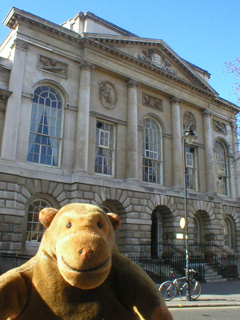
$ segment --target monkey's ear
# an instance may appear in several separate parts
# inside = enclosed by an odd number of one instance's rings
[[[49,227],[53,219],[58,212],[58,210],[53,208],[47,208],[49,207],[42,209],[39,214],[39,219],[40,223],[46,227],[47,228]]]
[[[117,214],[113,213],[107,213],[107,215],[112,224],[113,228],[115,231],[119,229],[121,225],[121,221],[119,216]]]

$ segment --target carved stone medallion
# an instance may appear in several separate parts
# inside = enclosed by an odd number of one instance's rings
[[[191,112],[185,112],[184,117],[183,124],[183,128],[184,130],[188,129],[192,129],[194,132],[196,129],[196,122],[195,118]]]
[[[99,97],[100,101],[104,107],[111,109],[115,107],[116,105],[117,99],[117,95],[116,91],[114,87],[110,82],[106,81],[105,82],[101,82],[99,85]]]

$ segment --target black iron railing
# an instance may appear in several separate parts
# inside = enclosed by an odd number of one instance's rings
[[[140,243],[140,244],[135,252],[139,252],[139,254],[134,256],[129,256],[130,259],[137,264],[149,274],[155,282],[160,283],[168,279],[171,279],[171,275],[170,271],[174,270],[175,273],[179,276],[184,276],[186,263],[185,250],[184,245],[179,245],[169,242],[171,241],[156,242],[148,242]],[[207,265],[214,269],[225,278],[238,278],[237,259],[238,258],[224,248],[213,243],[203,244],[189,243],[189,267],[195,269],[197,272],[195,278],[201,281],[205,281],[205,269]],[[0,275],[10,269],[17,267],[24,263],[32,257],[28,255],[15,254],[0,252]]]
[[[8,253],[0,252],[0,274],[2,274],[9,270],[17,267],[21,265],[30,259],[32,256],[15,253]]]
[[[140,244],[140,255],[129,258],[137,264],[149,274],[155,282],[160,283],[171,278],[170,270],[174,270],[177,275],[182,276],[185,274],[186,259],[185,254],[185,249],[184,245],[180,245],[174,244],[169,241],[165,241],[161,242],[145,242]],[[207,265],[219,273],[224,278],[238,278],[237,262],[237,258],[230,252],[220,246],[210,242],[209,244],[189,243],[189,267],[195,269],[197,272],[195,278],[201,281],[205,281],[205,271]]]

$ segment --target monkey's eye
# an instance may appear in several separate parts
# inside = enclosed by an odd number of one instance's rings
[[[66,225],[67,228],[71,228],[72,224],[71,222],[68,222]]]
[[[96,223],[98,224],[97,225],[99,229],[102,229],[103,227],[102,223],[100,221]]]

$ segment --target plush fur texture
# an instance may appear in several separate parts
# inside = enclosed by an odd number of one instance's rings
[[[27,320],[55,320],[59,319],[70,320],[170,320],[173,319],[158,291],[156,286],[144,271],[120,254],[116,248],[114,231],[120,227],[120,218],[115,214],[106,214],[99,208],[92,205],[75,203],[67,205],[58,211],[52,208],[43,209],[39,215],[40,222],[47,228],[43,237],[37,254],[25,264],[4,274],[0,278],[0,320],[12,319]]]

